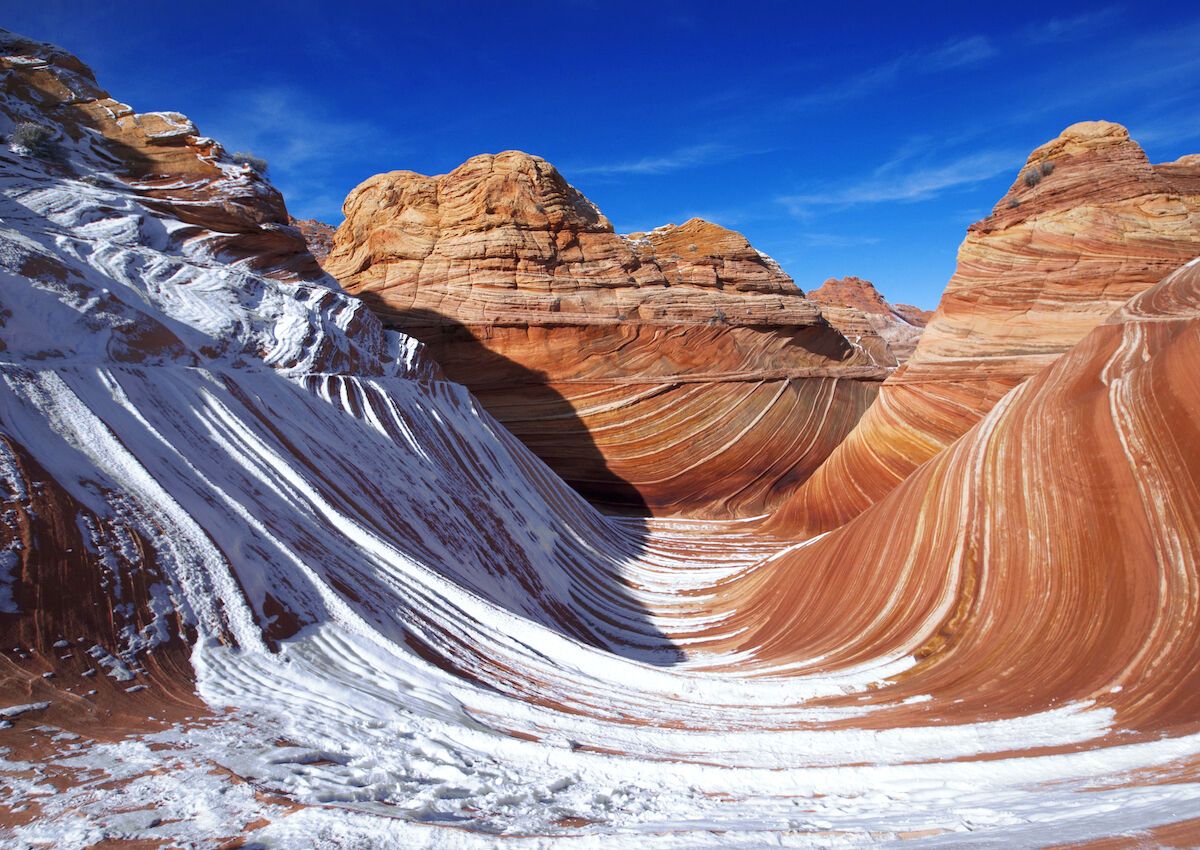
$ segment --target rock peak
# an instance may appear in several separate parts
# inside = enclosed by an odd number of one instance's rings
[[[820,288],[808,292],[808,299],[822,303],[854,307],[875,312],[888,312],[890,308],[887,302],[872,282],[855,276],[848,276],[841,278],[827,278]]]
[[[1078,122],[1067,127],[1055,138],[1035,149],[1028,158],[1027,164],[1040,163],[1060,157],[1076,157],[1092,152],[1106,156],[1119,156],[1118,151],[1127,150],[1145,159],[1145,154],[1123,125],[1106,120]]]
[[[806,298],[820,305],[822,313],[830,324],[869,353],[874,361],[891,367],[903,364],[914,350],[927,317],[923,311],[903,305],[891,305],[870,281],[854,276],[847,276],[842,278],[829,278],[819,288],[809,292]]]
[[[883,384],[878,401],[781,516],[801,517],[813,533],[844,521],[893,490],[896,483],[973,427],[1006,393],[1054,361],[1125,304],[1200,253],[1200,161],[1153,165],[1123,126],[1100,121],[1075,124],[1033,152],[1011,188],[987,219],[972,225],[958,252],[958,266],[912,357]],[[837,496],[830,498],[836,476]]]
[[[1124,203],[1135,197],[1151,194],[1169,194],[1180,191],[1183,187],[1176,185],[1176,178],[1190,180],[1187,167],[1177,174],[1151,164],[1144,151],[1124,126],[1109,121],[1087,121],[1070,125],[1056,137],[1032,151],[1007,193],[995,207],[991,216],[971,226],[971,230],[988,232],[1005,229],[1034,217],[1081,207]]]
[[[1102,120],[1075,122],[1063,130],[1059,138],[1080,142],[1096,141],[1119,142],[1130,139],[1130,135],[1126,127],[1118,123]]]

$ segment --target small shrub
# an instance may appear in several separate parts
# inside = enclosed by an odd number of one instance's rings
[[[1031,168],[1024,173],[1024,182],[1026,186],[1031,188],[1037,185],[1042,180],[1042,173],[1036,168]]]
[[[1054,170],[1055,165],[1051,162],[1043,162],[1040,166],[1040,172],[1042,176],[1047,176],[1051,174]]]
[[[1016,208],[1020,206],[1020,200],[1016,198],[1009,199],[1008,206],[1010,208]]]
[[[248,166],[261,175],[266,175],[269,168],[268,162],[263,158],[248,152],[243,152],[239,151],[232,154],[232,159],[240,165]]]
[[[26,149],[31,155],[43,158],[55,157],[59,151],[54,139],[54,133],[51,128],[32,122],[23,122],[17,124],[10,136],[10,142],[14,145]]]

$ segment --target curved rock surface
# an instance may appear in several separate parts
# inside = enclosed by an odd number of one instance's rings
[[[959,251],[958,266],[912,357],[885,382],[876,401],[825,464],[790,500],[775,520],[783,527],[819,532],[838,526],[880,499],[919,466],[967,431],[1009,390],[1055,359],[1121,305],[1200,253],[1200,165],[1193,156],[1162,166],[1153,165],[1123,127],[1107,122],[1085,122],[1068,127],[1059,137],[1034,151],[1013,185],[988,218],[971,226]]]
[[[818,538],[764,534],[753,522],[603,517],[486,413],[467,391],[432,372],[411,342],[387,334],[361,304],[328,284],[273,279],[220,252],[212,233],[169,238],[179,224],[85,139],[60,131],[61,159],[0,152],[0,281],[5,293],[0,374],[0,842],[74,850],[107,845],[313,848],[674,848],[782,845],[1025,846],[1127,839],[1196,845],[1200,806],[1200,458],[1200,264],[1193,263],[1127,303],[1052,364],[1009,392],[961,439],[844,527]],[[25,43],[3,69],[12,76],[71,73],[50,48]],[[126,330],[154,320],[181,344],[142,343]],[[4,121],[30,104],[3,99]],[[283,270],[304,261],[275,254]]]
[[[912,355],[925,325],[933,313],[910,305],[890,305],[870,281],[851,276],[839,279],[830,278],[819,288],[808,293],[806,297],[820,305],[824,317],[851,342],[867,351],[875,362],[891,367],[899,366]]]
[[[761,514],[812,473],[856,422],[888,370],[833,329],[779,266],[732,231],[698,219],[627,237],[619,236],[595,207],[543,159],[512,151],[475,157],[448,174],[430,177],[400,170],[368,179],[350,195],[325,268],[376,311],[386,324],[419,338],[452,379],[466,384],[492,414],[572,485],[601,504],[656,513],[720,516]]]

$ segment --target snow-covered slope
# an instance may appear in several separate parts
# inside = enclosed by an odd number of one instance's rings
[[[1018,699],[992,710],[961,703],[1009,667],[1035,658],[995,647],[995,672],[971,665],[955,678],[916,653],[911,638],[942,634],[936,617],[881,588],[934,589],[939,610],[988,591],[961,576],[955,559],[1001,526],[969,520],[934,535],[926,504],[911,512],[919,533],[950,542],[897,572],[880,553],[844,561],[847,534],[803,542],[762,537],[750,523],[644,522],[600,516],[401,337],[390,333],[310,263],[271,187],[177,117],[151,118],[113,107],[75,59],[43,45],[4,39],[2,133],[30,117],[53,129],[60,156],[0,150],[0,344],[0,772],[0,839],[14,846],[86,847],[106,839],[220,847],[235,839],[270,847],[667,847],[856,846],[915,840],[931,845],[1031,846],[1141,830],[1200,816],[1197,731],[1180,719],[1123,721],[1122,670],[1105,671],[1069,699],[1029,681]],[[1129,314],[1129,337],[1197,334],[1196,269],[1167,282],[1145,328]],[[999,409],[928,489],[940,493],[979,474],[974,448],[1005,428]],[[865,589],[846,584],[840,606],[803,607],[831,567],[869,576]],[[889,536],[862,530],[848,536],[917,551],[906,526]],[[837,630],[864,612],[902,637]],[[1193,681],[1179,676],[1131,689],[1138,700]],[[1005,614],[990,610],[961,630],[986,637]],[[1144,376],[1170,357],[1145,347]],[[905,488],[874,511],[904,511]],[[1056,651],[1075,660],[1079,647],[1063,636]],[[1190,550],[1177,549],[1180,571],[1193,570]],[[841,644],[816,652],[822,629]],[[1190,641],[1185,611],[1174,632]]]

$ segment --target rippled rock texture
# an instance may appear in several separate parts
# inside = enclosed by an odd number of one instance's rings
[[[70,133],[95,104],[44,97],[83,71],[53,48],[0,35],[5,86],[0,132],[34,117],[52,129],[56,155],[0,150],[0,786],[0,843],[76,850],[107,845],[312,848],[657,848],[799,846],[1041,846],[1103,840],[1197,845],[1200,799],[1200,265],[1194,262],[1132,298],[997,402],[954,443],[845,525],[819,537],[745,521],[617,518],[601,515],[496,421],[463,386],[444,380],[411,339],[391,332],[329,277],[298,278],[312,257],[265,240],[270,262],[228,250],[230,233],[195,224],[195,209],[150,193],[104,134]],[[225,175],[194,186],[201,209],[257,193],[260,180],[206,145],[186,143],[200,163],[154,177],[178,188],[195,168]]]
[[[571,484],[598,503],[642,512],[721,516],[761,514],[811,474],[855,424],[887,372],[886,363],[845,339],[772,260],[754,249],[741,235],[700,219],[627,237],[616,234],[607,219],[545,160],[512,151],[475,157],[448,174],[431,177],[403,171],[374,176],[352,192],[325,268],[373,308],[386,324],[421,339],[451,379],[465,383],[493,415]]]
[[[874,503],[978,421],[1007,392],[1058,357],[1124,303],[1200,253],[1200,165],[1194,156],[1164,165],[1152,165],[1123,127],[1107,122],[1075,124],[1032,153],[1011,188],[986,219],[971,226],[959,251],[957,268],[912,357],[885,382],[876,401],[825,464],[788,503],[778,518],[782,526],[816,532],[836,527]]]

